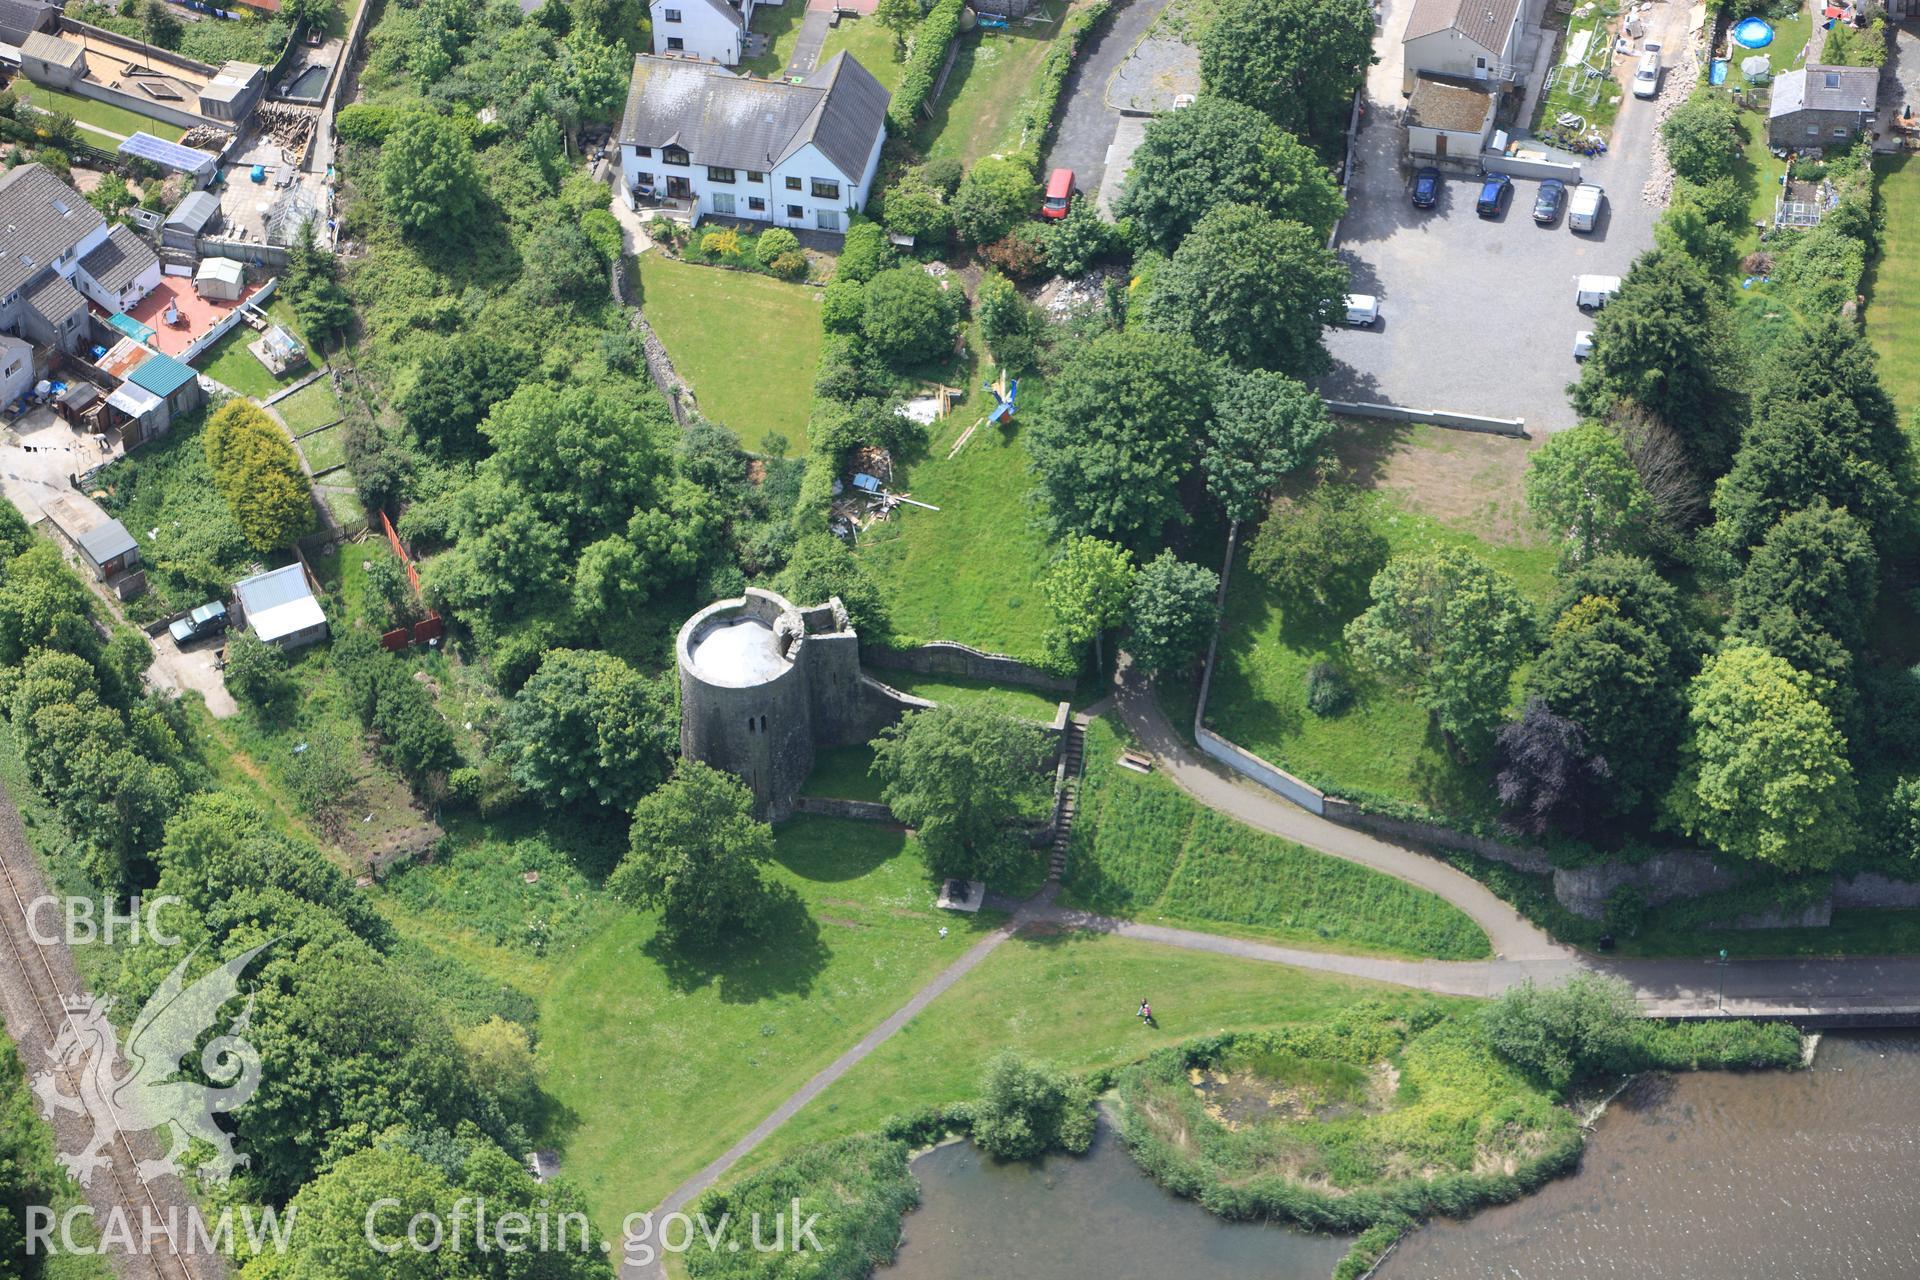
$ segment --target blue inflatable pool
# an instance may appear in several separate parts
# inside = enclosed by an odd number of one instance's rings
[[[1728,72],[1728,61],[1724,59],[1713,59],[1710,65],[1710,85],[1719,86],[1723,84]]]
[[[1744,48],[1753,49],[1763,48],[1773,42],[1774,32],[1769,23],[1756,16],[1749,16],[1736,24],[1732,30],[1732,39]]]

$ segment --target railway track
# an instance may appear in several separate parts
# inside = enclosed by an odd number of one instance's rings
[[[50,1051],[68,1017],[65,1000],[86,994],[63,943],[43,944],[36,941],[29,926],[29,903],[41,894],[39,868],[24,866],[24,831],[10,798],[0,788],[0,935],[4,935],[5,959],[11,978],[3,994],[24,1063],[37,1059],[51,1066]],[[193,1205],[188,1195],[168,1196],[166,1202],[135,1172],[142,1156],[134,1150],[133,1136],[117,1124],[103,1183],[98,1173],[83,1191],[99,1228],[109,1214],[119,1214],[131,1232],[131,1246],[105,1250],[119,1280],[223,1280],[225,1271],[217,1255],[195,1259],[178,1238],[187,1227],[180,1213]],[[78,1130],[91,1123],[87,1117],[59,1114],[54,1123],[56,1142],[69,1121]],[[70,1071],[53,1067],[70,1096],[81,1096],[78,1082]]]

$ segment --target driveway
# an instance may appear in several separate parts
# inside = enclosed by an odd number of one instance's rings
[[[1118,0],[1100,32],[1082,45],[1064,89],[1065,106],[1042,170],[1048,171],[1060,167],[1074,169],[1077,187],[1084,192],[1100,191],[1109,145],[1113,142],[1120,113],[1106,103],[1107,86],[1168,0]]]
[[[1591,318],[1573,305],[1574,279],[1581,274],[1621,275],[1651,244],[1655,210],[1640,194],[1650,172],[1654,103],[1627,97],[1618,117],[1609,154],[1586,163],[1582,176],[1609,192],[1603,220],[1593,233],[1575,235],[1560,221],[1540,228],[1529,217],[1538,182],[1517,178],[1508,211],[1499,219],[1481,219],[1473,212],[1478,183],[1466,177],[1447,181],[1437,208],[1414,210],[1407,195],[1414,167],[1405,161],[1400,37],[1414,0],[1387,0],[1376,48],[1381,61],[1369,70],[1363,119],[1348,194],[1350,210],[1338,229],[1338,249],[1353,271],[1353,292],[1379,296],[1384,318],[1375,330],[1333,330],[1326,341],[1336,367],[1320,386],[1329,397],[1524,419],[1531,430],[1560,430],[1575,424],[1565,389],[1579,374],[1570,352],[1576,332],[1593,327]],[[1660,0],[1649,9],[1650,24],[1672,48],[1685,48],[1687,11],[1670,0]]]

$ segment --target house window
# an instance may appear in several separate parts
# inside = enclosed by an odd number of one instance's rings
[[[670,146],[663,149],[662,160],[664,164],[682,167],[687,167],[690,162],[689,153],[683,148],[676,146]]]
[[[670,52],[674,52],[685,51],[684,39],[679,37],[668,37],[667,42],[667,47]]]
[[[1844,140],[1850,136],[1851,131],[1844,127],[1836,127],[1833,131],[1834,138]]]
[[[1806,134],[1810,138],[1818,139],[1819,131],[1817,125],[1809,125],[1806,130]]]
[[[663,10],[663,22],[669,24],[679,24],[682,20],[682,11],[678,9],[672,9],[671,8]]]
[[[801,179],[796,176],[787,176],[785,179],[785,189],[789,191],[798,191],[802,190],[802,186]]]
[[[766,174],[761,171],[748,170],[746,173],[746,181],[750,183],[764,183],[766,180]]]
[[[735,213],[735,195],[730,192],[715,192],[711,197],[714,213],[718,216],[732,217]]]
[[[767,210],[766,200],[762,197],[750,196],[748,199],[748,207],[750,212],[763,213]]]
[[[837,200],[840,195],[840,184],[836,181],[821,179],[816,177],[811,180],[811,195],[816,198]]]
[[[786,216],[789,220],[800,221],[804,219],[805,212],[802,206],[791,204],[786,205]]]
[[[1840,75],[1835,72],[1828,72],[1824,76],[1825,86],[1828,90],[1840,88]]]
[[[643,146],[634,148],[634,153],[637,158],[652,158],[652,148]]]
[[[818,210],[816,216],[819,229],[827,231],[840,231],[840,212],[833,210]]]
[[[715,183],[732,184],[736,182],[736,171],[731,168],[711,166],[707,168],[708,180]]]

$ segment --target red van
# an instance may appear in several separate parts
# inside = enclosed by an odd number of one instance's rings
[[[1047,182],[1041,214],[1044,218],[1057,219],[1065,217],[1074,191],[1074,172],[1067,168],[1058,168],[1053,170]]]

